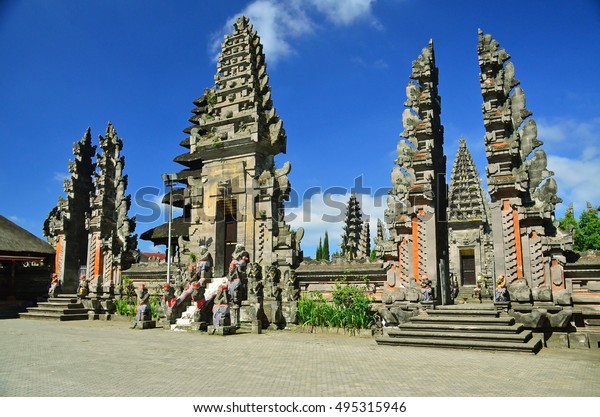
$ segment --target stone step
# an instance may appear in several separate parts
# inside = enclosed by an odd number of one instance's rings
[[[483,310],[467,309],[463,309],[441,310],[436,309],[434,310],[427,310],[427,315],[432,316],[440,316],[442,315],[455,316],[459,315],[464,316],[489,316],[498,317],[499,313],[495,310]]]
[[[49,305],[51,306],[41,306],[28,308],[28,312],[44,313],[57,314],[63,314],[67,315],[72,314],[87,314],[88,310],[82,306],[78,308],[70,307],[66,308],[62,306],[55,306]]]
[[[40,312],[28,312],[26,313],[20,313],[19,317],[23,319],[46,320],[64,321],[77,320],[88,320],[88,314],[56,314]]]
[[[511,317],[497,317],[475,316],[440,316],[420,315],[418,316],[412,317],[410,321],[416,323],[424,323],[428,324],[433,323],[445,323],[468,324],[479,324],[503,326],[510,325],[516,321]]]
[[[403,323],[398,326],[399,329],[404,330],[436,331],[449,332],[453,331],[456,332],[499,333],[519,333],[525,328],[521,323],[514,323],[504,326],[479,324],[461,323],[463,324],[449,323],[428,323],[425,325],[422,323],[414,323],[411,321]]]
[[[463,310],[475,310],[479,311],[496,310],[495,304],[491,303],[483,303],[479,304],[469,304],[447,305],[439,305],[435,307],[435,311],[444,310],[442,311]]]
[[[36,305],[41,308],[45,308],[66,309],[78,309],[83,308],[83,304],[79,302],[75,303],[67,303],[45,302],[40,302]]]
[[[57,296],[59,297],[49,297],[47,301],[47,302],[64,304],[73,303],[78,303],[81,301],[75,296],[70,296],[66,297],[62,296]]]
[[[519,333],[500,333],[464,332],[452,331],[448,332],[425,330],[408,330],[392,329],[387,332],[387,336],[394,338],[417,338],[428,339],[433,338],[449,340],[493,341],[514,342],[526,343],[532,336],[532,331],[523,331]]]
[[[402,338],[380,337],[376,339],[377,344],[382,345],[422,347],[447,348],[468,349],[521,352],[538,353],[542,346],[541,340],[532,338],[525,343],[482,340],[468,340],[413,338]]]

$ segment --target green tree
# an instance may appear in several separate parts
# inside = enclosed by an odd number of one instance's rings
[[[320,237],[319,242],[319,243],[317,247],[315,257],[317,261],[322,259],[323,255],[323,252],[322,241]]]
[[[570,204],[565,213],[565,216],[561,219],[559,219],[559,228],[564,231],[574,230],[577,231],[579,224],[577,220],[574,215],[573,204]]]
[[[600,220],[597,209],[592,207],[592,206],[589,202],[586,210],[581,213],[575,235],[574,249],[578,251],[595,250],[600,250]]]
[[[325,261],[330,261],[330,257],[329,244],[328,232],[326,230],[325,234],[322,249],[322,259],[327,260]]]

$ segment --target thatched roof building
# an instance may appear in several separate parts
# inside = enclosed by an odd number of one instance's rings
[[[55,251],[51,245],[24,229],[9,220],[0,214],[0,260],[19,261],[27,261],[40,260],[48,257],[54,255]]]

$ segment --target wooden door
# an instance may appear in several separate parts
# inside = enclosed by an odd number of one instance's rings
[[[475,259],[474,255],[461,255],[461,269],[462,285],[475,285],[476,283],[475,263]]]
[[[237,205],[235,199],[231,198],[232,199],[222,200],[219,203],[219,210],[224,226],[222,229],[222,239],[220,239],[224,256],[223,259],[223,270],[224,274],[227,274],[233,253],[238,242],[237,229]]]

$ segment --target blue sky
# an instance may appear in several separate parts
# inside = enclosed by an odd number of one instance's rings
[[[44,218],[63,194],[62,187],[73,145],[90,126],[95,141],[110,120],[124,141],[125,171],[129,176],[129,193],[147,200],[160,198],[149,194],[163,192],[161,174],[182,168],[171,160],[186,150],[178,145],[184,139],[193,100],[214,83],[217,47],[237,15],[248,14],[263,41],[274,102],[288,135],[287,155],[277,156],[277,165],[292,161],[290,180],[298,196],[297,207],[290,210],[293,227],[305,226],[304,254],[313,255],[318,238],[328,230],[333,250],[338,242],[342,223],[323,220],[323,214],[340,217],[338,208],[324,202],[323,194],[330,193],[331,200],[345,202],[356,181],[362,181],[362,210],[374,220],[384,211],[372,194],[389,186],[411,64],[432,37],[439,71],[446,154],[450,171],[460,136],[465,136],[481,175],[485,172],[485,161],[477,53],[477,28],[493,35],[510,54],[534,118],[565,204],[558,205],[558,217],[572,201],[578,214],[587,201],[600,204],[600,82],[600,3],[592,0],[501,1],[485,4],[476,1],[368,0],[143,1],[11,0],[0,2],[0,188],[0,213],[40,237]],[[146,203],[133,204],[130,214],[148,218],[153,214]],[[138,221],[137,234],[160,223],[161,219]],[[142,250],[155,249],[141,241]]]

